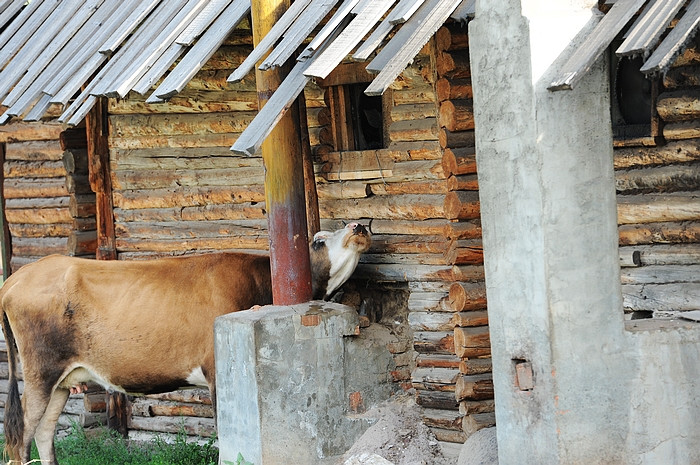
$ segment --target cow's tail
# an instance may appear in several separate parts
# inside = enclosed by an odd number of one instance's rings
[[[6,341],[9,366],[9,387],[8,394],[5,406],[4,419],[5,447],[5,453],[11,460],[20,461],[24,430],[23,411],[20,399],[17,374],[18,366],[17,348],[13,332],[6,314],[3,310],[2,315],[2,326]]]

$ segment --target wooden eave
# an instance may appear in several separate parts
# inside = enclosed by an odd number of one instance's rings
[[[0,103],[8,108],[0,117],[0,124],[6,123],[13,117],[20,117],[28,121],[39,120],[53,103],[63,105],[64,110],[58,121],[73,125],[80,123],[99,97],[123,97],[133,90],[144,95],[163,77],[177,60],[181,61],[151,96],[148,101],[160,101],[179,92],[203,65],[250,11],[250,0],[125,0],[118,2],[107,0],[9,0],[0,3],[0,99]]]
[[[607,2],[613,6],[589,33],[579,46],[575,48],[547,89],[551,91],[572,89],[593,65],[625,27],[632,22],[623,42],[615,53],[619,56],[642,56],[646,59],[640,70],[646,74],[658,74],[666,72],[674,59],[686,48],[689,41],[695,34],[700,24],[700,0],[616,0]],[[669,34],[660,42],[663,32],[677,20]]]

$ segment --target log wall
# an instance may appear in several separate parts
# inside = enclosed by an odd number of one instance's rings
[[[660,317],[676,316],[685,311],[700,309],[700,55],[700,51],[695,45],[679,57],[662,81],[656,108],[661,122],[661,143],[656,145],[649,139],[615,142],[614,160],[616,173],[623,295],[625,312],[629,318]]]

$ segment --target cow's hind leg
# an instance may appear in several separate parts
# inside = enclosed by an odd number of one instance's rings
[[[50,423],[52,426],[52,432],[49,438],[51,442],[51,450],[53,450],[53,431],[58,417],[67,399],[67,394],[59,392],[62,391],[68,392],[64,389],[57,389],[58,395],[50,390],[47,392],[43,389],[38,388],[32,383],[25,379],[25,387],[22,399],[24,414],[24,421],[23,448],[22,463],[28,463],[30,459],[32,440],[36,438],[37,445],[43,460],[42,447],[44,450],[43,454],[46,454],[46,431]],[[56,416],[54,422],[44,421],[44,417],[49,413],[49,405],[51,405],[53,411],[58,410],[58,413],[51,414],[50,417]],[[54,461],[41,462],[51,465],[56,463],[54,458]],[[42,448],[39,447],[41,443]]]
[[[58,463],[55,457],[54,438],[56,425],[59,417],[66,403],[70,393],[69,389],[60,388],[56,388],[52,394],[48,405],[42,418],[36,430],[35,439],[40,458],[42,464],[57,465]]]

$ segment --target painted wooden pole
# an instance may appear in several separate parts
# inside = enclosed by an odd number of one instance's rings
[[[265,168],[265,192],[268,220],[273,292],[273,302],[277,305],[292,305],[310,300],[312,295],[308,246],[302,153],[300,141],[299,108],[295,103],[263,142],[261,149]],[[258,43],[279,19],[289,6],[289,0],[253,0],[251,10],[254,45]],[[256,68],[256,82],[259,105],[261,109],[285,77],[286,71],[285,67],[262,71]]]

